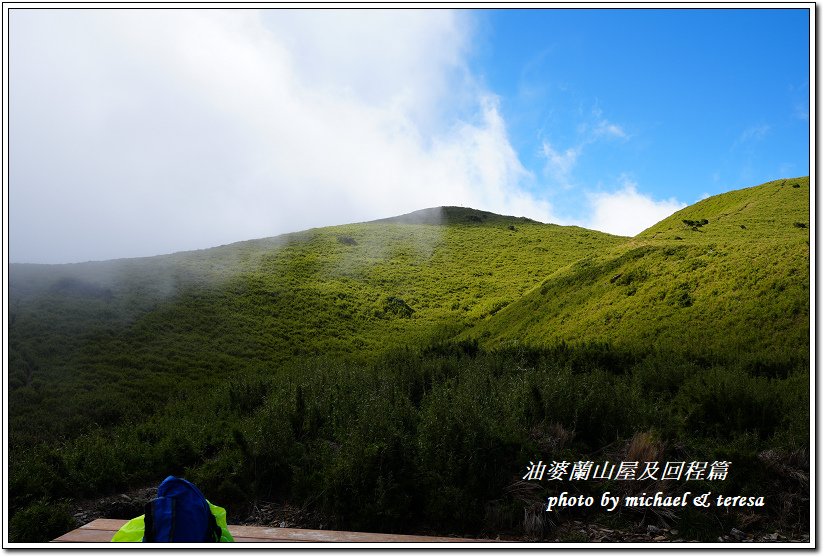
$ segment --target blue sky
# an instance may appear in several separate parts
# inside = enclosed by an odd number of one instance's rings
[[[638,189],[659,199],[672,197],[689,204],[708,194],[714,194],[778,178],[809,174],[809,24],[807,10],[752,9],[744,10],[572,10],[509,10],[484,12],[479,16],[480,45],[471,62],[474,70],[501,99],[500,108],[522,162],[535,174],[535,186],[566,205],[573,216],[582,217],[572,198],[581,186],[608,191],[625,180],[638,184]],[[548,163],[543,144],[562,155],[573,148],[568,170]],[[614,132],[592,136],[602,122],[609,122]]]
[[[9,253],[11,262],[59,263],[152,255],[202,248],[315,227],[370,220],[440,205],[459,205],[630,236],[702,197],[779,178],[809,174],[809,12],[803,9],[665,10],[660,9],[428,10],[205,10],[194,7],[184,10],[86,10],[12,9],[9,13],[10,80]]]

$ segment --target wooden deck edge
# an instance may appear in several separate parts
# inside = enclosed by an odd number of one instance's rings
[[[410,543],[495,543],[495,540],[408,535],[341,531],[235,525],[229,525],[229,529],[237,543]],[[110,542],[117,530],[125,524],[127,520],[109,519],[96,519],[57,538],[52,542],[67,543],[99,543]]]

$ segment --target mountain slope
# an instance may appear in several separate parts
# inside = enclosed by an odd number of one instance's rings
[[[443,208],[424,212],[441,224],[409,224],[407,218],[331,227],[211,249],[150,258],[54,266],[11,265],[10,395],[13,438],[81,430],[84,424],[112,422],[149,412],[183,384],[206,384],[229,373],[274,372],[285,362],[320,355],[364,362],[396,346],[420,346],[449,335],[515,301],[542,277],[590,252],[622,242],[622,238],[574,227],[564,227],[461,208]],[[40,411],[45,405],[53,409],[48,416]]]
[[[317,512],[325,525],[345,530],[476,535],[512,534],[550,540],[556,533],[544,522],[546,497],[564,491],[599,497],[604,490],[694,491],[761,496],[782,503],[759,509],[680,509],[667,516],[686,539],[715,540],[733,528],[788,533],[804,530],[809,511],[809,229],[809,180],[797,178],[721,195],[689,207],[631,239],[460,208],[437,208],[376,222],[333,227],[162,257],[60,266],[11,266],[9,349],[9,499],[11,539],[43,542],[66,531],[73,520],[66,502],[152,484],[172,473],[190,478],[234,517],[248,516],[262,500]],[[728,481],[642,483],[601,481],[524,483],[524,463],[558,461],[731,461]],[[634,529],[637,515],[563,509],[552,519],[617,520]],[[131,507],[122,517],[139,515],[141,507]]]
[[[706,354],[807,360],[809,347],[809,178],[781,180],[708,198],[682,210],[622,244],[589,255],[551,274],[541,285],[498,314],[463,334],[481,338],[486,346],[498,346],[512,343],[545,344],[560,340],[609,342],[628,347],[681,348]]]

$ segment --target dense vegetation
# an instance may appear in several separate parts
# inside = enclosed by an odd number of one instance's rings
[[[769,503],[761,513],[687,513],[654,517],[676,523],[686,535],[713,540],[723,528],[764,525],[791,530],[808,528],[809,360],[809,230],[793,223],[809,221],[809,180],[801,177],[713,197],[682,211],[632,239],[459,208],[429,210],[382,221],[335,227],[170,256],[63,266],[11,265],[9,352],[9,487],[12,539],[44,541],[66,529],[71,501],[157,483],[168,474],[184,474],[237,517],[256,501],[287,501],[323,514],[330,525],[341,529],[497,536],[503,533],[540,539],[572,512],[543,513],[545,496],[561,487],[596,494],[611,486],[596,482],[559,485],[521,480],[529,460],[622,459],[732,461],[731,478],[714,484],[691,483],[719,493],[767,495]],[[661,485],[676,494],[685,485]],[[637,520],[626,513],[610,520]]]

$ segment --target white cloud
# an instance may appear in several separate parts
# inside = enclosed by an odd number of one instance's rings
[[[751,126],[744,130],[740,135],[738,139],[740,143],[751,141],[758,141],[764,139],[770,130],[770,126],[765,124],[760,124]]]
[[[571,174],[574,167],[581,152],[582,146],[569,148],[562,152],[555,150],[549,142],[544,141],[542,145],[542,154],[546,160],[546,164],[544,170],[545,174],[549,176],[556,182],[563,186],[568,186]]]
[[[600,137],[611,137],[623,139],[627,139],[628,136],[621,126],[609,121],[603,117],[603,111],[597,103],[591,110],[592,117],[596,120],[594,123],[588,122],[582,124],[582,130],[588,133],[587,141],[591,142]],[[593,131],[589,132],[590,128]]]
[[[329,12],[318,11],[182,10],[18,10],[11,19],[11,139],[10,216],[12,261],[72,261],[152,254],[205,247],[312,227],[380,218],[435,205],[462,205],[551,222],[552,208],[522,187],[530,178],[511,145],[495,96],[478,85],[464,64],[470,43],[471,24],[466,13],[442,10]]]
[[[544,177],[548,178],[553,184],[567,190],[574,186],[573,170],[578,163],[581,156],[589,146],[597,142],[608,140],[620,139],[627,140],[629,136],[622,127],[603,118],[603,111],[596,106],[591,112],[595,120],[590,119],[579,123],[577,127],[577,140],[575,145],[564,150],[556,149],[549,140],[542,140],[541,154],[546,161],[543,170]]]
[[[623,139],[627,139],[628,136],[621,126],[602,119],[597,124],[594,129],[593,133],[595,137],[611,137]]]
[[[625,180],[621,188],[612,192],[592,193],[588,195],[592,210],[591,216],[584,226],[597,230],[623,236],[634,236],[687,205],[673,198],[665,200],[656,200],[639,192],[635,183]]]

